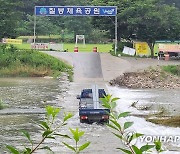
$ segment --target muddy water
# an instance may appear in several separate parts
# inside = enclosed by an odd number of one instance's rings
[[[63,108],[63,110],[58,120],[59,123],[64,111],[68,112],[72,112],[74,114],[73,118],[69,120],[68,125],[60,130],[59,131],[64,134],[70,134],[69,127],[74,129],[78,127],[81,130],[85,131],[85,135],[81,142],[81,144],[87,141],[91,141],[91,145],[84,153],[120,153],[116,149],[119,145],[119,140],[114,137],[106,126],[102,125],[93,124],[93,125],[84,124],[80,124],[79,120],[78,111],[78,101],[76,98],[76,96],[80,91],[83,87],[88,87],[92,84],[83,84],[69,83],[65,81],[60,81],[51,79],[35,78],[17,78],[13,79],[10,78],[6,79],[0,79],[0,97],[8,106],[6,109],[0,110],[0,153],[5,153],[5,144],[13,145],[21,149],[26,142],[27,142],[20,132],[20,130],[24,129],[29,131],[32,136],[36,144],[41,138],[39,131],[39,127],[33,122],[38,122],[44,118],[44,108],[47,104],[58,106]],[[44,144],[50,146],[54,152],[58,154],[59,152],[66,153],[73,153],[63,146],[62,141],[65,141],[70,144],[74,145],[75,143],[70,140],[65,140],[61,138],[57,138],[56,140],[47,140]],[[38,151],[38,154],[42,154],[47,153],[44,151]]]
[[[166,137],[171,136],[176,136],[180,137],[180,127],[171,127],[150,123],[152,122],[148,122],[142,117],[149,117],[156,118],[156,115],[160,117],[169,116],[179,116],[180,114],[180,91],[177,89],[173,89],[169,90],[165,89],[159,90],[154,89],[148,90],[149,89],[144,90],[140,89],[130,89],[117,87],[113,87],[109,86],[108,89],[111,94],[116,97],[119,97],[120,99],[117,104],[117,109],[119,112],[130,111],[132,115],[132,116],[126,118],[127,121],[133,121],[134,123],[133,127],[133,131],[136,131],[146,135],[144,136],[159,136],[157,135]],[[164,152],[168,154],[180,153],[180,141],[178,140],[177,140],[172,143],[173,142],[168,142],[162,141],[164,148],[170,151]],[[159,114],[161,110],[164,111],[160,114]],[[145,144],[148,142],[142,142]],[[135,102],[137,103],[132,103]]]
[[[39,129],[34,123],[44,118],[44,107],[49,104],[57,106],[62,107],[64,111],[72,112],[74,115],[72,119],[69,122],[67,126],[59,131],[64,134],[69,134],[69,127],[74,128],[79,128],[84,131],[85,131],[85,135],[81,143],[87,141],[91,141],[91,145],[84,153],[99,153],[97,154],[106,153],[121,153],[115,149],[118,147],[123,147],[120,141],[114,137],[106,126],[99,125],[95,124],[91,125],[84,124],[80,124],[78,114],[78,100],[76,100],[76,95],[79,94],[80,90],[85,87],[90,87],[92,83],[69,83],[64,80],[59,80],[40,78],[12,78],[4,79],[0,78],[0,97],[8,106],[6,109],[0,110],[0,153],[5,153],[4,146],[6,144],[13,145],[17,147],[22,148],[23,144],[27,142],[23,136],[21,135],[20,130],[24,129],[29,131],[32,135],[36,143],[37,143],[40,138]],[[126,107],[131,105],[132,101],[139,101],[138,105],[150,102],[154,105],[154,102],[160,102],[156,105],[163,103],[168,104],[167,106],[168,108],[169,103],[179,106],[179,91],[171,91],[171,93],[162,91],[140,91],[142,90],[114,89],[114,90],[108,87],[109,92],[114,94],[118,92],[117,96],[122,98],[121,101],[125,102],[125,104],[121,103],[120,108],[124,108],[127,112]],[[75,144],[69,140],[65,140],[61,138],[57,138],[56,140],[50,140],[46,141],[46,146],[47,144],[58,154],[59,152],[66,153],[72,153],[66,149],[61,142],[64,141],[73,145]],[[134,110],[134,114],[139,113],[138,110]],[[47,152],[42,151],[37,152],[40,153],[45,154]],[[177,112],[179,112],[178,106],[176,108]],[[104,83],[97,83],[99,84],[103,86]],[[62,115],[61,112],[59,119],[61,119]],[[168,101],[170,96],[173,97]]]
[[[111,87],[109,86],[108,88],[110,92],[111,93],[120,98],[119,103],[120,101],[119,108],[121,110],[132,111],[133,114],[150,114],[154,112],[158,112],[156,113],[163,111],[163,116],[179,116],[180,110],[180,90],[178,89],[152,89],[131,89],[125,88]],[[135,102],[134,105],[132,105],[134,101]]]
[[[19,131],[23,129],[30,131],[30,133],[35,134],[37,133],[39,129],[37,127],[34,123],[44,118],[44,112],[45,114],[44,107],[47,105],[53,105],[61,107],[64,94],[67,89],[67,87],[64,83],[54,79],[44,78],[0,78],[0,99],[7,105],[6,109],[0,110],[0,153],[4,153],[4,144],[17,145],[24,142],[24,139]]]

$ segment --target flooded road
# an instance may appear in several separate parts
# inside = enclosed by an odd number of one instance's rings
[[[61,80],[38,78],[9,78],[5,79],[1,78],[0,83],[0,97],[7,106],[8,107],[0,111],[0,153],[5,153],[5,144],[13,145],[21,149],[27,141],[22,135],[21,130],[28,130],[37,144],[40,138],[39,128],[36,123],[45,118],[44,112],[45,113],[44,109],[46,105],[51,105],[59,107],[63,109],[58,119],[59,122],[62,117],[64,112],[70,112],[74,114],[73,118],[69,120],[68,125],[62,128],[61,131],[64,134],[70,134],[69,127],[74,128],[72,129],[78,128],[81,130],[85,131],[85,135],[82,140],[82,143],[88,141],[92,142],[90,146],[86,151],[86,153],[119,153],[116,149],[119,145],[119,140],[112,136],[108,128],[104,125],[100,125],[94,124],[90,125],[86,124],[82,124],[79,122],[78,109],[78,101],[75,96],[80,93],[82,86],[87,87],[91,87],[92,83],[86,83],[82,85],[82,83],[70,83],[66,81]],[[48,140],[44,143],[50,146],[54,152],[58,154],[59,152],[66,153],[72,153],[68,149],[63,146],[62,142],[62,138],[58,138],[55,140]],[[40,151],[36,153],[44,154],[46,151]],[[74,143],[68,139],[67,142],[73,145]],[[98,84],[103,86],[103,82]]]
[[[21,148],[27,141],[20,132],[20,130],[24,129],[30,132],[34,139],[36,143],[40,137],[39,128],[34,122],[37,122],[45,118],[44,111],[44,107],[49,104],[63,108],[63,112],[70,112],[74,114],[73,118],[69,120],[68,125],[62,128],[61,132],[65,134],[69,134],[69,127],[74,129],[78,127],[81,130],[85,131],[85,135],[82,139],[82,143],[87,141],[91,141],[91,146],[84,152],[92,154],[97,153],[108,153],[122,153],[118,151],[117,152],[116,148],[122,146],[121,142],[111,134],[111,132],[106,126],[94,124],[90,125],[86,124],[82,124],[79,122],[78,109],[78,100],[76,100],[76,95],[80,92],[82,87],[91,87],[92,83],[91,82],[81,83],[71,83],[61,80],[38,78],[10,78],[6,79],[1,79],[0,93],[0,97],[8,106],[6,109],[0,110],[0,153],[4,153],[4,147],[5,143]],[[121,112],[124,111],[130,111],[134,114],[139,114],[143,112],[143,114],[150,114],[145,111],[140,111],[135,108],[131,107],[132,101],[139,101],[137,105],[138,106],[146,104],[156,104],[158,106],[164,102],[167,107],[172,103],[171,107],[174,109],[173,104],[177,105],[176,109],[179,114],[178,103],[179,91],[173,91],[173,95],[169,96],[167,91],[162,91],[158,92],[150,90],[133,90],[121,88],[106,86],[109,93],[121,98],[118,104],[117,110]],[[155,132],[161,129],[160,126],[149,123],[148,124],[140,118],[131,117],[127,121],[135,120],[135,124],[133,127],[134,130],[138,130],[142,133],[152,133],[152,127],[157,127]],[[56,140],[48,140],[44,143],[50,146],[54,152],[58,154],[60,152],[65,153],[72,153],[68,149],[63,146],[62,141],[65,141],[73,145],[75,144],[70,140],[65,140],[61,138],[57,138]],[[177,134],[179,129],[175,130],[169,128],[169,130],[164,132],[173,131]],[[98,85],[103,87],[105,83],[101,82],[98,82]],[[43,151],[36,152],[40,154],[46,153]],[[59,117],[59,121],[62,117],[62,112]],[[170,146],[171,151],[175,149]],[[163,99],[162,101],[162,96],[167,96]],[[166,130],[166,126],[162,128]],[[152,111],[154,110],[152,107]],[[143,129],[141,128],[143,125]]]
[[[114,87],[108,86],[108,89],[111,95],[112,93],[114,97],[116,97],[120,98],[117,102],[117,111],[120,112],[127,112],[127,111],[131,112],[131,116],[126,118],[122,121],[119,122],[132,121],[135,123],[132,127],[132,131],[138,132],[144,134],[144,138],[145,137],[151,138],[153,136],[157,137],[158,136],[162,136],[163,139],[162,143],[167,152],[163,152],[166,154],[171,154],[169,153],[175,154],[175,153],[179,154],[180,150],[180,127],[172,127],[160,125],[149,122],[145,120],[144,116],[149,117],[156,118],[156,115],[161,117],[172,116],[180,116],[180,91],[177,89],[170,89],[172,90],[164,89],[159,90],[155,89],[131,89],[119,87]],[[170,136],[173,138],[178,138],[177,140],[173,141],[168,141],[166,142],[165,138],[168,138]],[[139,139],[136,144],[139,145],[150,143],[153,143],[151,142],[141,142]]]
[[[4,103],[7,107],[0,111],[0,153],[3,153],[4,149],[4,144],[16,145],[24,142],[24,138],[20,132],[20,130],[24,129],[29,131],[35,134],[38,132],[38,128],[34,123],[44,118],[45,109],[44,111],[45,106],[50,105],[61,107],[62,103],[63,96],[64,98],[64,93],[67,89],[67,85],[60,81],[54,79],[42,78],[0,78],[0,98]]]
[[[84,88],[91,88],[92,84],[96,84],[101,88],[105,88],[106,91],[115,96],[120,97],[122,102],[118,104],[117,111],[133,111],[134,114],[141,114],[138,109],[130,107],[133,100],[139,101],[137,105],[140,106],[140,103],[155,104],[159,99],[159,103],[167,103],[172,102],[164,92],[158,91],[156,92],[144,91],[124,89],[111,89],[111,87],[107,86],[105,81],[108,81],[124,71],[132,68],[132,64],[128,61],[110,56],[104,55],[100,55],[96,53],[83,54],[79,53],[71,53],[47,52],[58,58],[67,60],[74,68],[74,82],[70,83],[65,80],[57,80],[46,78],[14,78],[0,79],[0,97],[8,106],[6,109],[0,110],[0,153],[4,153],[4,144],[7,143],[21,148],[26,141],[19,131],[22,129],[29,130],[33,137],[36,143],[40,140],[39,128],[33,121],[37,122],[42,119],[44,119],[44,107],[47,105],[54,105],[63,109],[58,118],[59,122],[63,115],[63,112],[70,112],[74,114],[73,118],[69,120],[68,125],[60,130],[64,134],[69,134],[69,127],[74,128],[78,128],[81,130],[85,131],[85,135],[81,143],[87,141],[91,141],[89,148],[84,151],[84,153],[93,154],[117,154],[115,153],[122,154],[116,148],[124,146],[116,137],[112,135],[109,129],[105,126],[95,124],[89,125],[80,123],[78,113],[78,101],[75,96]],[[169,132],[174,131],[175,133],[180,132],[178,127],[175,131],[175,129],[163,127],[159,127],[151,123],[147,122],[142,118],[132,116],[126,121],[134,121],[136,125],[132,125],[135,130],[141,130],[146,133],[159,132],[159,130],[165,130],[165,132]],[[66,148],[65,148],[61,142],[65,140],[61,138],[57,138],[56,140],[47,140],[44,145],[49,145],[55,153],[59,154],[60,152],[64,154],[73,153]],[[177,96],[179,99],[179,93],[173,92],[174,96],[174,100],[178,101]],[[67,140],[66,142],[73,145],[75,144],[71,140]],[[44,151],[39,151],[38,154],[44,154]],[[108,63],[106,59],[110,59]],[[164,101],[161,102],[163,96]],[[139,65],[142,64],[140,60]],[[155,109],[156,106],[152,105]],[[137,63],[136,59],[135,63]]]
[[[164,113],[162,114],[165,116],[179,116],[180,114],[180,90],[178,89],[131,89],[119,87],[114,87],[108,86],[109,92],[115,96],[120,98],[118,110],[129,111],[131,111],[133,115],[134,114],[140,114],[144,115],[152,113],[159,112],[163,110]]]

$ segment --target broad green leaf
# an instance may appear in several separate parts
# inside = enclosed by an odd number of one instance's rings
[[[103,106],[109,109],[111,109],[111,103],[110,105],[111,99],[112,96],[110,95],[108,95],[103,98],[101,98],[102,104]]]
[[[48,116],[52,116],[54,119],[56,115],[57,117],[57,115],[60,111],[60,108],[52,107],[53,106],[48,106],[47,105],[46,110]]]
[[[113,133],[115,136],[122,140],[123,140],[123,139],[122,135],[121,135],[114,133]]]
[[[60,111],[60,108],[54,108],[52,116],[55,117],[57,116]]]
[[[79,131],[79,132],[78,135],[79,133],[79,138],[84,135],[84,131]]]
[[[118,115],[118,119],[122,117],[124,118],[125,117],[129,116],[130,112],[122,112],[124,113],[121,113]]]
[[[126,149],[120,148],[116,148],[122,151],[127,154],[132,154],[132,152]]]
[[[132,126],[133,124],[133,122],[125,122],[124,125],[124,130]]]
[[[88,142],[84,144],[79,147],[79,151],[81,151],[88,147],[90,143],[91,142]]]
[[[143,152],[147,151],[155,147],[155,145],[147,145],[149,144],[143,146],[139,149]]]
[[[75,152],[76,152],[75,148],[64,142],[62,142],[64,145]]]
[[[137,147],[134,145],[132,145],[132,147],[135,153],[138,154],[142,154],[141,150]]]
[[[48,136],[45,138],[54,139],[56,138],[52,136]]]
[[[27,150],[22,153],[24,154],[30,154],[31,153],[31,149],[29,148],[24,148]]]
[[[74,130],[70,128],[70,130],[73,135],[74,140],[77,142],[79,141],[80,137],[84,135],[84,132],[83,131],[79,131],[79,129],[77,127],[76,130]]]
[[[53,135],[61,136],[62,137],[71,139],[72,138],[67,135],[57,133]]]
[[[119,123],[115,120],[110,120],[120,131],[121,129],[121,127]]]
[[[22,130],[23,135],[28,139],[31,144],[32,144],[32,140],[31,140],[29,132],[28,132],[24,130]]]
[[[7,145],[6,148],[13,154],[20,154],[20,153],[15,147]]]
[[[116,102],[111,102],[110,107],[111,105],[111,109],[113,109],[117,106]]]
[[[100,99],[102,102],[102,106],[109,109],[111,108],[110,104],[107,102],[106,98],[100,98]]]
[[[73,115],[70,113],[66,114],[65,112],[64,117],[64,121],[63,119],[64,122],[71,118]]]
[[[129,142],[133,141],[132,140],[144,135],[145,134],[136,133],[132,134],[132,136],[130,138]]]
[[[116,122],[117,118],[116,114],[111,112],[109,116],[113,119],[111,120],[115,120]]]
[[[42,149],[51,151],[52,152],[51,148],[47,146],[43,146],[45,147],[39,148],[37,149]]]
[[[74,130],[70,128],[70,130],[73,135],[74,140],[77,142],[79,141],[79,139],[78,128],[75,129],[77,130]]]
[[[114,102],[120,99],[121,98],[114,98],[110,101],[113,102]]]
[[[45,121],[41,121],[40,124],[41,125],[46,129],[49,130],[49,126],[48,125]]]
[[[110,124],[106,124],[107,126],[115,130],[119,131],[116,127]]]
[[[46,111],[49,117],[51,114],[52,116],[53,110],[52,106],[48,106],[50,105],[46,106]]]
[[[154,142],[156,150],[159,152],[160,152],[164,151],[162,149],[162,145],[160,141],[158,140]]]
[[[52,133],[52,131],[48,130],[44,132],[42,136],[45,137],[46,137]]]

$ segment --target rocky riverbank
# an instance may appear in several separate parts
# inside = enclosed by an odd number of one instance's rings
[[[110,85],[115,86],[124,86],[128,88],[150,88],[167,88],[169,89],[180,88],[180,77],[173,75],[162,70],[161,67],[156,67],[158,68],[150,68],[146,70],[138,72],[131,72],[125,73],[117,78],[110,81]]]

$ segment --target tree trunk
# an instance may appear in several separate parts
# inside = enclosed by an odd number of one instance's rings
[[[153,42],[148,42],[148,45],[151,51],[151,58],[155,57],[154,56],[154,49],[155,41]]]

